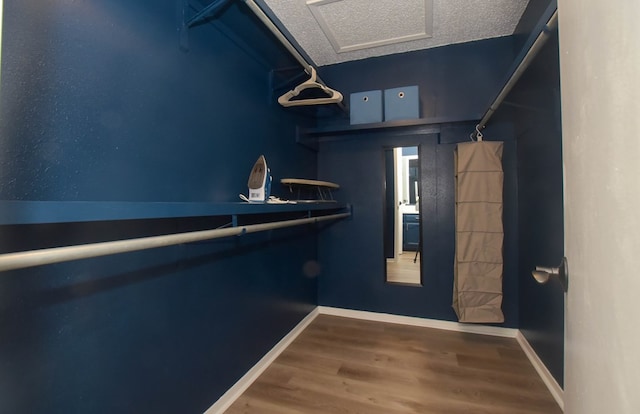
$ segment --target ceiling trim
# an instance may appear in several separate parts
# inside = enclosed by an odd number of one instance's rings
[[[340,23],[335,22],[328,13],[325,13],[323,9],[328,10],[327,6],[339,2],[348,3],[348,0],[307,0],[306,4],[314,18],[332,46],[336,53],[342,53],[372,48],[387,45],[428,38],[432,38],[433,28],[433,9],[432,0],[423,0],[424,4],[424,20],[417,31],[407,34],[399,34],[396,36],[387,37],[364,42],[350,42],[346,39],[341,38],[340,34],[334,29],[335,25]],[[355,28],[351,26],[349,31],[354,32]],[[368,33],[369,37],[371,33],[370,28]],[[349,4],[344,4],[347,9]]]

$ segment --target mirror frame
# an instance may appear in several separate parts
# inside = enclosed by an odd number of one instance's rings
[[[401,146],[392,146],[386,145],[382,147],[383,168],[382,193],[383,215],[383,250],[384,280],[385,284],[413,287],[424,287],[423,252],[423,219],[422,214],[423,208],[422,185],[422,145],[418,143],[413,144],[409,143]],[[394,198],[393,205],[389,206],[387,182],[388,178],[388,152],[393,153],[394,148],[409,148],[412,147],[417,147],[418,171],[418,192],[417,196],[418,230],[418,252],[419,274],[418,283],[407,283],[387,280],[389,271],[387,261],[389,245],[388,244],[389,237],[388,233],[390,227],[389,223],[390,207],[393,211],[393,224],[391,228],[395,230],[396,224],[396,211],[399,206]],[[393,247],[393,258],[395,259],[396,244],[397,243],[395,231],[391,236]],[[397,178],[395,173],[397,168],[394,167],[393,179],[397,182]],[[395,166],[395,156],[390,156],[394,161]],[[398,184],[394,183],[394,187]]]

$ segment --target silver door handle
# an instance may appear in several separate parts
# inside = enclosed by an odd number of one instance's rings
[[[568,288],[568,265],[566,257],[563,257],[561,264],[557,267],[552,267],[536,266],[535,270],[532,271],[532,275],[537,282],[541,284],[547,283],[550,277],[557,277],[561,283],[565,292],[567,292]]]

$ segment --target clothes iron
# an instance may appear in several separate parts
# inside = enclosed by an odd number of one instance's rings
[[[249,196],[248,199],[249,202],[265,202],[269,199],[271,187],[272,178],[270,174],[270,170],[268,169],[265,157],[261,155],[256,162],[253,167],[250,175],[248,181]]]

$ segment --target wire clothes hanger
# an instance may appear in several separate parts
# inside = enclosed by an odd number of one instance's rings
[[[346,106],[342,102],[342,94],[325,86],[317,76],[315,69],[296,48],[282,32],[279,28],[254,0],[242,0],[249,8],[265,25],[302,66],[311,78],[291,91],[281,96],[277,101],[283,106],[299,106],[308,105],[331,104],[335,103],[338,107],[344,111],[348,111]],[[301,91],[310,88],[316,88],[328,95],[327,97],[308,99],[301,99],[293,100],[291,99],[299,95]]]
[[[278,103],[284,107],[297,106],[319,105],[324,104],[341,103],[343,99],[343,95],[339,92],[330,88],[323,84],[317,81],[317,76],[315,68],[312,66],[308,66],[307,73],[310,73],[310,78],[293,89],[287,92],[278,98]],[[308,89],[319,89],[327,95],[326,97],[321,97],[302,99],[292,99],[300,95],[301,92]]]

